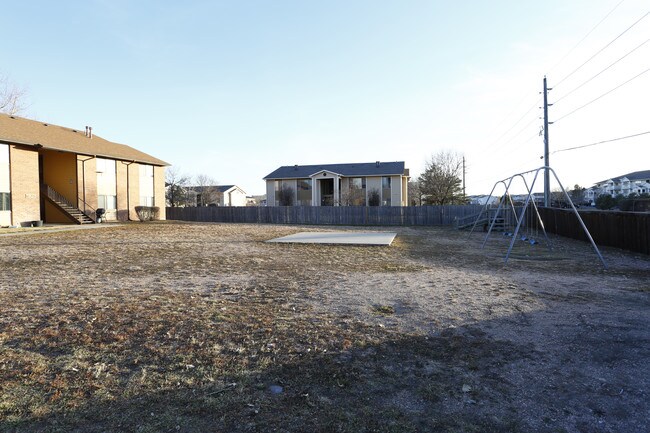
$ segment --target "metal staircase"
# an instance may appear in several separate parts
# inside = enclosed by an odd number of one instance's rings
[[[507,225],[505,216],[498,216],[495,220],[496,209],[491,209],[486,212],[485,210],[479,213],[459,218],[455,223],[456,229],[461,230],[469,229],[475,227],[479,229],[483,227],[483,231],[487,231],[493,219],[494,221],[493,231],[506,231]],[[480,217],[480,219],[476,219]]]
[[[41,195],[73,222],[77,224],[92,224],[96,222],[94,218],[95,212],[89,213],[85,213],[63,196],[48,185],[44,184],[41,188]]]

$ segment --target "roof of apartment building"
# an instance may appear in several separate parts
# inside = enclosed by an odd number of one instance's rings
[[[0,114],[0,142],[20,144],[85,155],[123,160],[162,166],[170,164],[157,158],[126,145],[112,142],[104,139],[85,130],[78,130],[20,117],[12,115]]]
[[[365,163],[335,164],[311,165],[302,165],[284,166],[280,167],[263,178],[265,180],[279,179],[306,178],[322,171],[326,171],[336,173],[343,176],[367,176],[408,175],[408,169],[405,169],[403,161],[391,162],[379,162]]]
[[[620,176],[604,180],[596,183],[598,185],[609,181],[610,180],[617,182],[621,181],[624,177],[631,181],[643,180],[650,181],[650,170],[644,170],[630,173]]]

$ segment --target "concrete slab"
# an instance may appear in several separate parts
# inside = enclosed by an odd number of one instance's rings
[[[303,232],[295,234],[273,239],[266,242],[275,243],[292,243],[315,244],[346,245],[390,246],[396,235],[396,232]]]

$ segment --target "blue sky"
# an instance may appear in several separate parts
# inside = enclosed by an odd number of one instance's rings
[[[76,128],[92,125],[94,132],[107,139],[127,144],[161,158],[190,175],[207,174],[222,184],[239,184],[250,194],[264,193],[263,177],[281,165],[404,160],[414,176],[420,173],[428,156],[444,149],[466,155],[468,194],[488,193],[494,182],[522,170],[540,167],[543,145],[539,133],[541,111],[537,100],[545,73],[553,86],[650,10],[646,0],[513,1],[230,1],[107,1],[13,2],[3,5],[3,42],[0,46],[0,71],[28,89],[30,106],[24,116]],[[551,151],[650,130],[650,117],[644,103],[650,93],[650,71],[550,127]],[[637,138],[551,155],[551,163],[564,183],[587,185],[607,177],[650,168],[650,134]],[[551,120],[563,116],[650,67],[650,43],[646,43],[614,66],[563,99],[551,109]],[[650,38],[650,17],[645,17],[622,37],[555,88],[549,99],[559,98]],[[576,47],[577,43],[611,10],[610,16]]]

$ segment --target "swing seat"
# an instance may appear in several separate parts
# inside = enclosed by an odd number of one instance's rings
[[[526,241],[529,239],[524,235],[522,235],[521,238],[522,241]]]
[[[534,239],[530,239],[529,242],[531,245],[535,245],[539,243]]]

